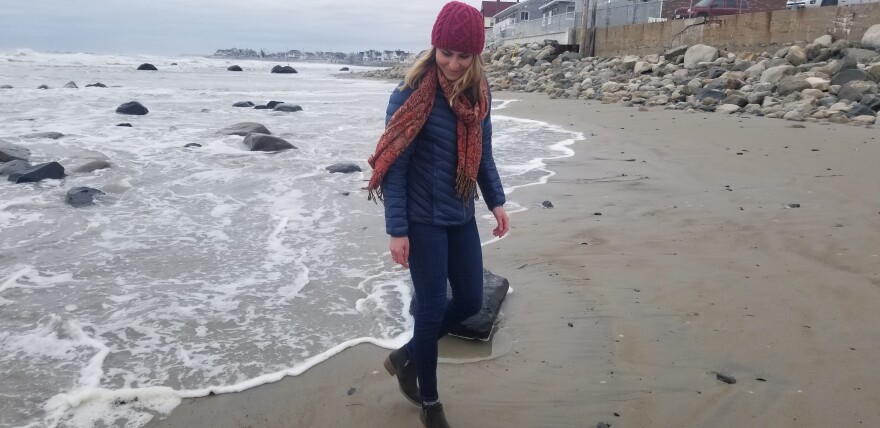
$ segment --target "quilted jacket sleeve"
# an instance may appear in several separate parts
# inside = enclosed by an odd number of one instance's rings
[[[483,122],[482,151],[482,157],[477,177],[477,181],[486,204],[490,211],[495,208],[503,205],[506,201],[502,184],[497,169],[492,152],[492,134],[491,111],[491,93],[489,97],[490,110]]]
[[[402,237],[408,235],[407,200],[407,175],[409,162],[416,144],[411,144],[398,158],[388,170],[381,185],[384,199],[386,233],[395,237]],[[412,93],[411,89],[402,90],[399,86],[391,95],[386,113],[386,124]]]

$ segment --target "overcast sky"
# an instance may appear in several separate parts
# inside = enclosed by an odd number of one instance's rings
[[[429,46],[431,29],[438,12],[448,0],[99,0],[0,0],[0,49],[27,48],[40,51],[149,54],[209,54],[220,48],[241,48],[264,49],[268,52],[292,50],[353,52],[370,49],[385,50],[399,49],[417,52]],[[481,1],[464,0],[479,10]]]

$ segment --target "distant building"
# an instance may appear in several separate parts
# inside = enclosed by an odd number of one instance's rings
[[[480,11],[484,19],[484,28],[491,29],[495,22],[494,18],[496,15],[509,7],[519,3],[518,0],[514,2],[497,0],[493,1],[482,1],[481,7]]]

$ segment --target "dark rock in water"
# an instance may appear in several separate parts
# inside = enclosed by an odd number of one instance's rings
[[[92,87],[107,88],[107,86],[105,84],[98,82],[97,83],[89,84],[86,85],[86,87]]]
[[[173,62],[169,65],[173,66],[177,66],[179,64],[175,62]]]
[[[0,89],[13,89],[13,86],[9,85],[0,85]]]
[[[145,115],[149,112],[147,108],[138,102],[132,101],[121,105],[116,109],[116,113],[128,115]]]
[[[716,379],[722,382],[729,384],[736,384],[736,379],[732,376],[717,372],[716,373]]]
[[[465,320],[461,324],[450,331],[450,335],[481,340],[489,340],[496,320],[502,304],[509,290],[509,281],[505,278],[492,274],[489,270],[484,270],[483,281],[483,305],[480,311],[475,315]],[[447,296],[451,299],[451,289]]]
[[[789,203],[784,205],[785,208],[799,208],[802,206],[798,203]]]
[[[338,71],[350,71],[349,67],[343,67]]]
[[[14,173],[9,175],[8,180],[17,184],[21,183],[36,182],[46,179],[60,179],[65,177],[64,168],[57,162],[49,162],[47,163],[39,164],[20,172]]]
[[[49,89],[48,85],[44,84],[37,86],[37,89]]]
[[[298,73],[293,67],[289,66],[283,66],[277,65],[272,68],[271,73],[289,74],[293,74]]]
[[[240,101],[242,102],[237,102],[233,104],[233,107],[254,107],[254,103],[250,101]]]
[[[64,137],[64,134],[56,132],[45,132],[41,133],[37,133],[22,135],[21,138],[32,139],[51,139],[55,140]]]
[[[362,171],[359,166],[353,163],[338,163],[325,167],[326,170],[331,173],[347,173],[358,172]]]
[[[864,115],[872,116],[876,116],[875,111],[871,109],[860,104],[858,104],[851,107],[851,108],[847,113],[847,117],[851,118]]]
[[[702,100],[705,98],[710,98],[714,99],[718,101],[722,101],[728,96],[725,92],[717,90],[705,89],[699,89],[696,95],[696,100]]]
[[[97,189],[86,187],[74,187],[67,192],[66,199],[66,203],[74,207],[80,207],[94,204],[94,200],[96,196],[106,195],[105,193]]]
[[[0,164],[0,175],[8,175],[21,172],[31,168],[31,164],[26,161],[18,159]]]
[[[245,136],[251,133],[265,134],[270,135],[271,133],[265,126],[259,123],[251,122],[242,122],[230,126],[219,131],[218,134],[229,135],[234,135]]]
[[[243,71],[241,67],[237,65],[233,65],[229,67],[228,66],[227,71],[239,71],[237,72]]]
[[[26,148],[0,139],[0,162],[7,162],[15,160],[21,160],[28,161],[30,156],[30,151]]]
[[[253,108],[255,109],[271,109],[274,108],[267,105],[258,105]]]
[[[276,107],[277,105],[285,103],[282,101],[269,101],[266,105],[267,107],[272,108]]]
[[[843,71],[836,75],[831,79],[831,85],[838,85],[842,86],[852,81],[867,81],[871,80],[867,73],[865,71],[857,69],[849,69]]]
[[[129,123],[120,123],[115,126],[122,127],[131,127],[133,126]]]
[[[285,140],[269,135],[257,133],[251,133],[244,137],[243,143],[248,147],[250,151],[258,151],[273,152],[291,149],[296,149],[296,147]]]
[[[205,108],[204,108],[199,111],[202,113],[208,113],[212,110]]]
[[[554,207],[551,201],[547,200],[549,201],[543,201],[541,205],[545,208],[552,208]]]
[[[471,339],[476,339],[485,341],[490,339],[494,325],[502,304],[509,290],[509,281],[505,278],[494,274],[484,268],[483,273],[483,306],[477,314],[465,320],[450,331],[450,335]],[[414,314],[417,306],[417,302],[414,293],[410,306],[410,315]],[[451,299],[451,289],[447,289],[447,299]]]
[[[185,147],[202,147],[202,145],[197,143],[189,143],[184,146]]]
[[[71,81],[66,84],[65,84],[63,88],[69,88],[74,89],[78,88],[78,87],[75,82]]]
[[[157,71],[157,69],[154,65],[147,63],[145,63],[138,66],[137,70]]]
[[[293,112],[302,111],[303,109],[298,105],[296,105],[283,103],[275,106],[273,110],[277,111],[286,112]]]
[[[90,173],[94,171],[99,170],[110,168],[111,164],[105,160],[93,160],[76,168],[74,171],[78,173]]]

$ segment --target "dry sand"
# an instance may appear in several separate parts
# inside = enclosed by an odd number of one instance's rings
[[[570,100],[550,100],[541,94],[495,93],[496,99],[520,99],[498,114],[542,120],[586,133],[586,139],[573,145],[576,156],[548,163],[555,174],[547,185],[517,189],[515,197],[532,209],[513,215],[510,236],[484,248],[487,268],[509,279],[515,291],[506,299],[501,331],[495,343],[478,346],[452,339],[443,344],[445,355],[456,350],[472,356],[502,354],[482,361],[439,366],[440,392],[453,427],[594,427],[601,422],[620,427],[880,427],[880,133],[877,129],[807,123],[792,129],[793,122],[753,117],[635,108]],[[418,409],[404,400],[380,363],[388,351],[361,344],[298,376],[240,393],[187,400],[168,417],[150,427],[418,427]],[[717,373],[735,377],[735,385],[718,381]],[[540,208],[547,199],[555,208]]]

